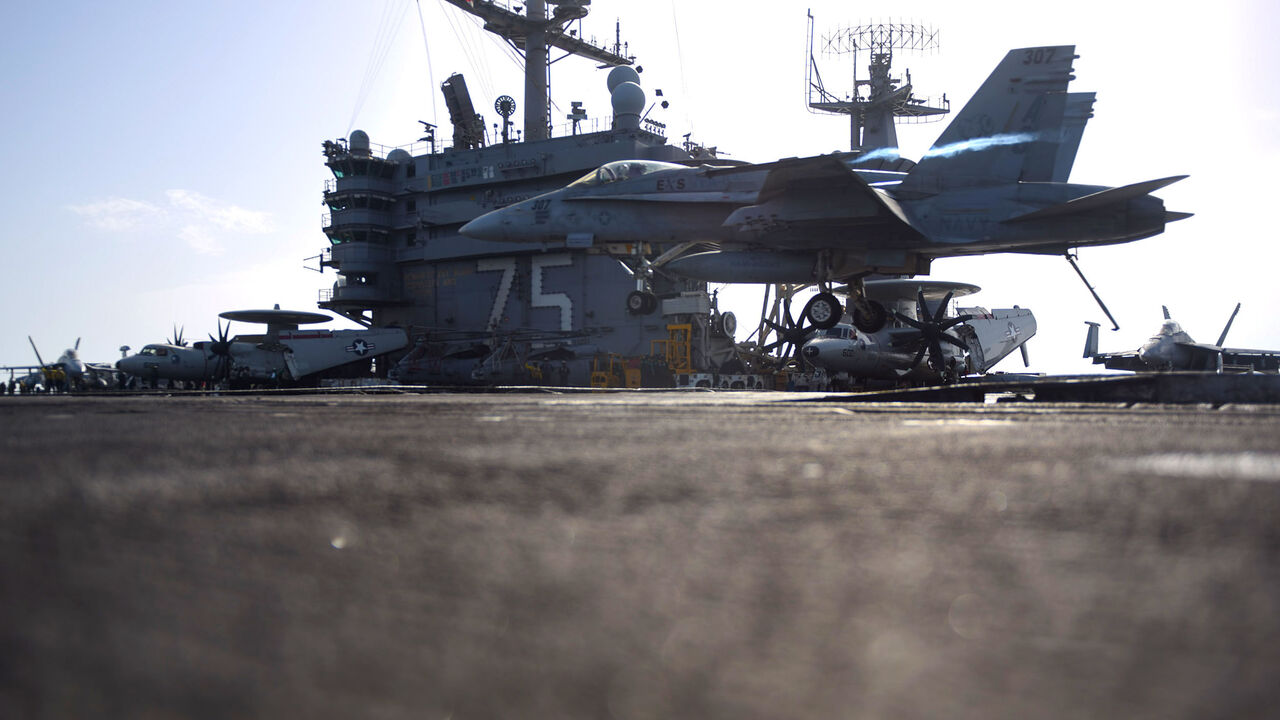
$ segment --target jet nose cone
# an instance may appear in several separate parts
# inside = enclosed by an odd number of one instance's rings
[[[504,211],[498,210],[482,215],[463,225],[459,230],[460,234],[473,239],[481,240],[500,241],[507,240],[507,229],[509,222],[504,215]]]

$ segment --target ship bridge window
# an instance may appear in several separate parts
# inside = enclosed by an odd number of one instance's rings
[[[595,186],[641,176],[656,172],[684,167],[676,164],[656,161],[636,160],[623,160],[609,163],[573,182],[570,186]]]

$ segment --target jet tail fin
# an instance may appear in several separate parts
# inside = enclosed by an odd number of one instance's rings
[[[1089,327],[1086,338],[1083,355],[1084,358],[1094,358],[1099,354],[1098,350],[1099,336],[1099,323],[1095,322],[1085,321]]]
[[[896,190],[906,192],[932,193],[951,187],[1018,182],[1029,172],[1036,178],[1052,175],[1063,140],[1064,115],[1068,101],[1067,88],[1072,76],[1072,61],[1076,58],[1074,45],[1017,49],[1010,51]]]
[[[1089,119],[1093,117],[1093,107],[1097,94],[1093,92],[1067,93],[1066,105],[1060,139],[1052,167],[1046,180],[1050,182],[1067,183],[1080,145],[1085,127]],[[1039,177],[1025,176],[1024,181],[1039,181]]]
[[[1234,320],[1240,309],[1242,303],[1238,303],[1232,313],[1216,343],[1217,347],[1222,347],[1224,344],[1228,333]]]

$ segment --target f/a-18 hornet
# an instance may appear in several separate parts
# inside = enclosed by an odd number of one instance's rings
[[[39,385],[48,390],[58,387],[66,389],[82,390],[88,388],[99,389],[109,387],[116,373],[109,364],[99,363],[86,363],[80,359],[78,352],[81,339],[77,338],[74,346],[65,350],[55,363],[45,364],[33,339],[29,335],[28,339],[39,365],[0,367],[0,371],[9,371],[11,378],[15,372],[21,371],[29,374],[13,379],[14,384],[29,390]]]
[[[1149,194],[1187,176],[1176,176],[1117,187],[1065,183],[1094,94],[1067,92],[1076,48],[1070,45],[1011,50],[916,166],[905,173],[867,169],[875,155],[835,154],[732,167],[692,167],[642,160],[612,162],[563,188],[486,214],[461,227],[462,234],[481,239],[575,247],[621,243],[651,246],[669,271],[712,282],[819,283],[821,302],[809,305],[831,327],[840,317],[838,300],[829,292],[831,282],[851,281],[854,325],[871,333],[883,326],[888,313],[862,292],[860,278],[870,273],[926,275],[934,258],[1002,252],[1067,255],[1074,248],[1127,242],[1159,234],[1167,223],[1189,215],[1165,210],[1162,200]]]

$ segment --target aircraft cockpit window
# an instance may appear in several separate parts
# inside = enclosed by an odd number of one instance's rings
[[[146,346],[141,350],[139,354],[145,356],[167,356],[167,349],[153,346]]]
[[[623,160],[609,163],[573,182],[571,186],[595,186],[637,177],[660,171],[683,167],[676,164],[656,161],[634,160]]]

